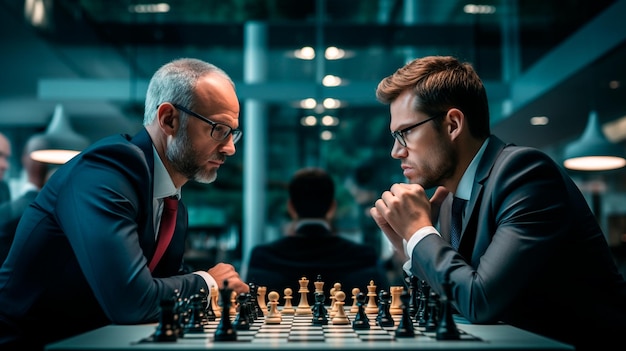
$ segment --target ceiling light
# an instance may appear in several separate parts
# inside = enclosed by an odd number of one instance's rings
[[[63,105],[56,105],[52,119],[45,132],[41,134],[35,134],[32,138],[37,140],[39,148],[31,153],[31,158],[40,162],[55,164],[62,164],[68,161],[76,155],[90,144],[89,140],[85,137],[77,133],[72,129],[69,121],[64,111]]]
[[[582,136],[577,140],[566,146],[564,153],[564,166],[569,169],[573,170],[588,171],[602,171],[620,168],[626,166],[626,160],[624,157],[624,149],[619,145],[610,142],[603,133],[600,126],[596,111],[591,110],[586,128]]]

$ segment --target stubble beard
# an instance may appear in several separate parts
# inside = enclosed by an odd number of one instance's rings
[[[187,179],[202,183],[210,183],[215,181],[217,177],[217,169],[213,168],[206,170],[200,165],[196,161],[199,157],[192,144],[187,134],[180,128],[177,134],[170,143],[167,144],[165,155],[176,171],[184,175]]]

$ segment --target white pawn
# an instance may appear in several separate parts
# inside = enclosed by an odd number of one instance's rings
[[[288,315],[292,315],[295,314],[295,309],[292,304],[292,300],[293,298],[292,293],[292,289],[290,288],[285,288],[284,291],[284,298],[285,302],[282,310],[282,314]]]
[[[265,318],[265,324],[280,324],[282,321],[282,317],[281,313],[278,309],[278,303],[279,295],[277,291],[272,291],[268,294],[269,304],[269,310]]]
[[[335,292],[335,305],[336,311],[334,315],[331,320],[332,324],[337,325],[342,325],[349,324],[350,322],[345,313],[344,307],[345,293],[339,290]]]
[[[352,298],[353,302],[350,311],[352,313],[357,313],[359,308],[357,302],[357,295],[359,294],[360,290],[358,287],[356,287],[352,289]]]

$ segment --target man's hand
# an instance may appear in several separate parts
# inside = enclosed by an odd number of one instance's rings
[[[207,271],[216,281],[218,285],[217,289],[222,289],[224,285],[224,281],[228,279],[228,287],[238,293],[245,293],[249,292],[249,287],[240,277],[238,273],[232,265],[225,263],[219,263]]]

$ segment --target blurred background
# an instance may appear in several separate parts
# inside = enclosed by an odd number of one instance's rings
[[[230,74],[237,86],[242,108],[240,126],[245,133],[235,155],[221,168],[216,182],[208,185],[188,183],[182,192],[189,209],[191,229],[187,262],[198,265],[227,260],[244,267],[251,246],[279,237],[288,223],[286,211],[286,184],[295,170],[305,166],[324,166],[337,180],[339,208],[335,227],[345,237],[371,244],[386,258],[388,249],[366,211],[385,188],[403,180],[399,164],[390,157],[389,108],[376,102],[374,92],[379,81],[413,58],[428,55],[451,55],[472,63],[484,81],[490,101],[493,132],[508,142],[541,148],[561,164],[566,146],[582,137],[590,115],[594,113],[606,139],[626,155],[624,144],[626,133],[626,0],[228,0],[0,0],[0,67],[0,130],[10,138],[14,150],[7,178],[15,190],[24,179],[19,157],[24,142],[33,134],[46,131],[55,113],[63,116],[73,130],[93,142],[112,133],[135,133],[141,128],[145,90],[152,73],[168,60],[189,55],[214,63]],[[623,168],[607,171],[570,171],[593,208],[617,257],[621,260],[626,228],[626,174]]]

